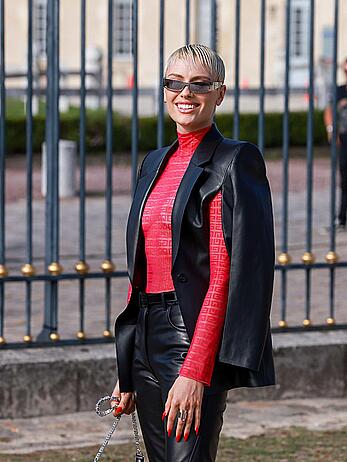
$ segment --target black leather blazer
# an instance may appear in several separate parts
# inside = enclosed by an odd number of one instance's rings
[[[209,248],[208,203],[220,189],[222,196],[222,223],[225,243],[231,259],[230,279],[225,322],[211,385],[207,391],[213,392],[238,387],[262,386],[275,384],[275,379],[269,318],[272,298],[274,271],[274,238],[272,201],[263,156],[254,144],[224,138],[214,123],[195,151],[179,186],[172,210],[172,278],[188,334],[192,338],[199,312],[209,285]],[[178,147],[177,139],[172,145],[149,152],[140,166],[133,200],[128,218],[126,235],[128,271],[133,290],[129,302],[115,322],[116,353],[121,391],[133,391],[131,372],[135,329],[139,309],[138,302],[138,292],[145,289],[146,281],[146,261],[141,221],[145,201],[151,188],[170,156]]]

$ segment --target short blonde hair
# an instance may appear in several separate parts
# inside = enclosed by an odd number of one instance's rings
[[[179,60],[192,61],[196,63],[202,64],[208,71],[210,71],[213,77],[216,81],[224,83],[225,75],[225,66],[223,61],[221,57],[214,51],[210,48],[204,45],[200,44],[189,44],[178,49],[173,52],[169,57],[167,61],[164,75],[166,76],[167,71],[169,67]]]

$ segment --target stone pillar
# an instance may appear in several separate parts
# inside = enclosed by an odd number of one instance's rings
[[[76,153],[77,149],[76,142],[67,140],[59,140],[59,197],[63,198],[75,196],[76,192]],[[42,196],[45,197],[47,190],[47,174],[46,151],[46,145],[45,141],[42,145],[42,167],[41,174],[42,172],[41,190]]]

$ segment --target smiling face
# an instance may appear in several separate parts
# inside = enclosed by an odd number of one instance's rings
[[[180,92],[174,92],[164,88],[164,97],[170,117],[176,122],[178,132],[182,133],[186,133],[207,127],[212,124],[216,106],[221,104],[224,98],[226,88],[224,84],[221,87],[204,94],[199,94],[191,93],[187,86]],[[165,77],[169,79],[180,80],[186,82],[212,82],[215,80],[209,71],[201,63],[184,60],[177,60],[168,68]]]

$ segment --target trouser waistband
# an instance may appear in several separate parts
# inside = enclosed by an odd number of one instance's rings
[[[141,307],[141,305],[145,305],[147,306],[151,304],[158,303],[163,303],[163,304],[167,301],[175,301],[177,300],[177,296],[175,291],[164,291],[166,292],[154,293],[139,292],[139,302]]]

